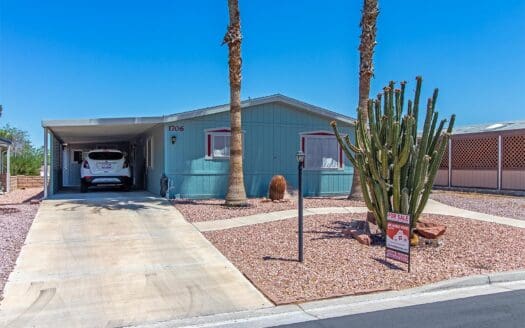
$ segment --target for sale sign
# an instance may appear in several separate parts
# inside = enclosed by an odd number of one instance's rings
[[[396,213],[388,213],[387,216],[386,251],[385,254],[386,258],[387,258],[409,264],[409,272],[410,270],[410,216]]]

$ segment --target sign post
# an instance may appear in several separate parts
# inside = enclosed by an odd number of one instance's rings
[[[387,228],[386,241],[385,258],[408,264],[408,272],[410,272],[410,216],[402,214],[388,212],[387,215]]]

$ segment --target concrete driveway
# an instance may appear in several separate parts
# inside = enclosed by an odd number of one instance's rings
[[[273,305],[247,281],[241,273],[190,224],[186,222],[177,210],[165,201],[146,193],[91,193],[87,194],[70,194],[42,203],[13,272],[10,277],[5,289],[4,299],[0,306],[0,327],[118,327],[188,317],[254,309]]]

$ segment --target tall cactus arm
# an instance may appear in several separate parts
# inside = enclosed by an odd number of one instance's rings
[[[435,88],[432,96],[432,107],[435,111],[436,109],[437,99],[438,97],[439,89],[437,88]]]
[[[337,140],[343,151],[354,167],[359,167],[356,165],[358,165],[356,160],[350,151],[347,146],[354,146],[350,144],[352,143],[345,143],[342,138],[337,128],[337,122],[333,121],[330,123],[334,132],[334,134]],[[355,149],[358,150],[360,149]]]
[[[415,175],[411,175],[411,185],[414,185],[417,180],[420,176],[421,168],[424,163],[424,156],[427,156],[426,151],[428,143],[430,129],[431,121],[433,117],[433,111],[430,98],[427,104],[427,109],[425,121],[422,136],[420,142],[418,143],[417,156],[415,160]],[[411,209],[413,208],[413,204],[411,202]]]
[[[344,138],[343,138],[346,144],[350,149],[350,150],[354,152],[354,153],[361,152],[361,150],[354,145],[352,143],[349,135],[345,135]]]
[[[413,115],[417,125],[418,120],[419,104],[420,96],[421,92],[422,78],[421,76],[417,76],[416,79],[416,86],[414,99],[413,104]],[[417,127],[413,133],[414,139],[417,140]]]
[[[369,123],[370,135],[372,139],[373,145],[378,148],[380,147],[381,143],[379,137],[379,129],[378,131],[379,118],[374,115],[372,120],[369,116]],[[375,106],[376,102],[377,101],[369,101],[369,113],[373,112],[372,111],[372,106]]]
[[[411,194],[410,206],[409,211],[410,213],[414,213],[419,203],[421,193],[425,184],[429,165],[431,157],[426,154],[423,159],[422,163],[423,164],[416,168],[414,174],[418,177],[414,180],[415,182],[415,187]],[[415,217],[410,219],[416,219]]]
[[[382,124],[381,119],[382,115],[381,110],[381,101],[382,97],[381,94],[378,94],[377,98],[374,102],[375,117],[378,132],[379,130],[380,132],[382,127],[381,122]]]
[[[433,136],[433,139],[431,143],[428,148],[430,149],[428,150],[434,150],[438,143],[442,135],[441,136],[444,126],[444,125],[447,121],[448,120],[444,119],[442,120],[441,120],[440,124],[438,127],[438,128]],[[432,138],[432,133],[431,136]]]
[[[429,138],[427,145],[426,154],[431,155],[433,151],[432,147],[431,149],[432,142],[434,138],[435,134],[434,135],[438,119],[438,112],[435,112],[434,110],[430,131],[428,136]]]
[[[400,98],[400,106],[402,110],[404,106],[404,98],[405,90],[407,82],[405,81],[401,81],[403,82],[400,82],[401,87]]]
[[[455,121],[456,116],[457,115],[453,114],[450,119],[450,121],[447,129],[447,133],[450,134],[452,133],[453,128]]]

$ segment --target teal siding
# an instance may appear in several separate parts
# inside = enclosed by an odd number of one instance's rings
[[[300,147],[300,133],[321,130],[330,131],[329,120],[281,103],[272,103],[243,109],[244,150],[244,175],[247,194],[251,197],[266,196],[269,182],[274,174],[283,174],[292,188],[297,187],[297,164],[295,156]],[[215,160],[205,159],[205,130],[229,126],[229,113],[225,112],[187,120],[177,121],[165,125],[165,171],[170,179],[170,196],[177,194],[185,198],[199,198],[224,197],[227,190],[229,164],[228,160]],[[308,196],[342,194],[349,193],[353,171],[345,157],[345,170],[321,171],[304,171],[304,193]],[[344,133],[350,133],[351,126],[343,123],[338,123]],[[169,131],[169,125],[184,126],[184,131]],[[171,144],[171,136],[177,136],[176,144]]]

